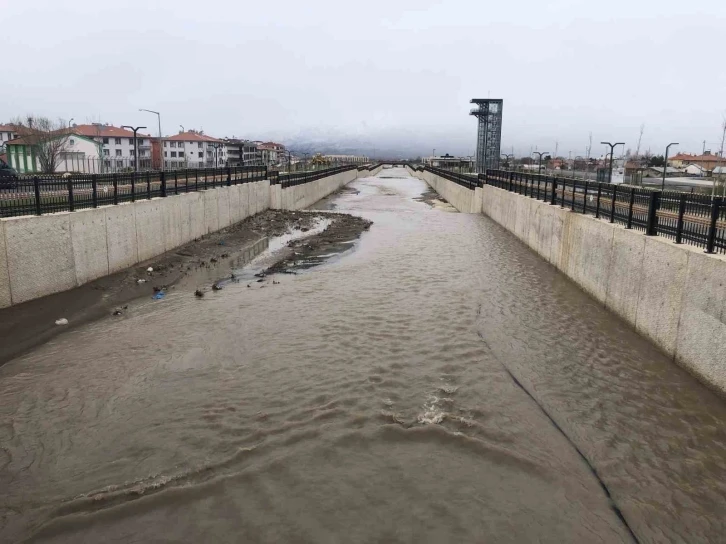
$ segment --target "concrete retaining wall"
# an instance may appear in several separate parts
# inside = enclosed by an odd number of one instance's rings
[[[206,234],[226,227],[270,207],[270,185],[268,180],[203,191],[69,213],[11,218],[0,220],[0,308],[69,289],[145,261]]]
[[[184,194],[69,213],[20,217],[0,220],[0,308],[70,289],[103,276],[117,272],[170,250],[209,233],[225,228],[269,208],[295,210],[306,208],[358,177],[358,170],[350,170],[303,185],[284,189],[266,180]],[[362,171],[361,176],[371,176],[380,171],[380,167],[372,171]]]
[[[480,213],[482,208],[481,205],[482,194],[481,189],[473,190],[458,184],[427,171],[423,171],[419,172],[407,167],[407,170],[415,177],[424,181],[430,186],[460,212],[465,213]]]
[[[307,183],[282,189],[281,185],[276,185],[269,191],[270,207],[274,209],[293,210],[298,210],[306,208],[336,191],[357,178],[358,174],[357,169],[343,172]],[[374,175],[366,172],[366,176]]]
[[[539,201],[486,185],[483,189],[482,211],[508,230],[587,291],[591,295],[628,322],[675,360],[705,382],[726,393],[726,257],[704,254],[702,249],[686,245],[678,245],[664,238],[646,236],[642,233]]]

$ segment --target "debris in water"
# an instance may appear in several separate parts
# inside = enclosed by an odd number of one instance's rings
[[[265,277],[265,273],[264,272],[261,272],[254,274],[254,276],[259,278],[263,278]]]
[[[153,267],[148,267],[147,270],[148,273],[152,273],[154,271]]]
[[[212,286],[212,290],[214,291],[218,291],[223,289],[223,288],[219,283],[215,282]]]
[[[122,310],[117,308],[117,309],[114,310],[112,315],[117,316],[122,315]]]
[[[222,253],[220,257],[223,258],[228,258],[229,256],[229,254],[227,253]]]
[[[165,297],[165,293],[162,291],[158,292],[152,297],[152,298],[156,300],[159,300],[164,298]]]
[[[262,278],[257,280],[258,284],[260,282],[264,282],[265,280]]]
[[[57,325],[66,325],[68,324],[68,320],[66,318],[62,318],[55,321],[56,326]]]
[[[279,285],[281,282],[274,280],[273,281],[273,285]]]
[[[213,257],[213,258],[210,259],[211,264],[212,263],[215,263],[219,261],[217,259]]]
[[[249,284],[247,284],[247,287],[249,288],[252,286]]]
[[[137,279],[137,284],[141,284],[146,283],[147,280],[145,279]]]
[[[153,290],[156,293],[166,290],[164,289],[167,287],[163,286],[161,287],[155,286],[154,285]]]
[[[197,289],[194,294],[196,297],[201,298],[205,295],[204,294],[201,290]]]

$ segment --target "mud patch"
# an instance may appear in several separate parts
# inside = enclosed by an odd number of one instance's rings
[[[265,274],[283,273],[294,274],[324,263],[343,254],[351,249],[359,237],[361,233],[369,229],[372,222],[360,217],[344,214],[325,213],[320,215],[330,222],[322,232],[311,237],[293,240],[288,243],[286,249],[280,256],[279,260],[265,270]]]
[[[458,211],[446,200],[442,197],[434,190],[430,187],[427,186],[426,191],[414,199],[416,201],[422,202],[433,208],[439,209],[443,211],[454,212]]]
[[[162,298],[171,291],[188,290],[192,297],[196,291],[216,290],[227,280],[234,279],[235,273],[269,250],[271,245],[293,232],[292,240],[274,256],[282,261],[266,265],[270,269],[291,272],[296,266],[308,268],[325,261],[325,254],[344,251],[347,241],[355,241],[363,231],[370,227],[370,221],[344,214],[320,212],[268,210],[227,228],[200,238],[166,253],[118,273],[95,280],[77,288],[6,308],[0,310],[0,365],[53,338],[58,335],[105,316],[120,318],[134,309],[129,303],[140,298]],[[54,323],[59,318],[68,319],[68,325],[60,326]],[[321,233],[314,230],[322,224],[326,227]]]

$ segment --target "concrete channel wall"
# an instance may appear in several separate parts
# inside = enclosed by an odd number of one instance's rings
[[[73,212],[68,212],[39,216],[26,216],[0,220],[0,308],[70,289],[106,275],[114,273],[154,257],[206,234],[220,230],[270,208],[296,210],[308,207],[358,177],[375,175],[376,171],[349,171],[284,190],[268,181],[261,181],[160,198]]]
[[[460,212],[465,213],[480,213],[482,206],[481,202],[482,194],[482,190],[478,188],[474,190],[464,187],[430,172],[426,171],[416,171],[407,166],[407,170],[415,177],[424,181],[430,186]]]
[[[625,320],[677,362],[707,384],[726,394],[726,256],[705,254],[702,249],[685,244],[677,245],[665,238],[646,236],[640,232],[501,189],[486,185],[482,188],[481,211],[512,233],[542,257],[574,281],[593,297]],[[458,209],[467,205],[465,198],[456,200],[459,185],[434,175],[436,179],[430,184],[446,198],[446,192],[452,195],[451,203]]]

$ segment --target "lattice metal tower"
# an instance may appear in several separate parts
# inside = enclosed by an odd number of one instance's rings
[[[476,172],[483,173],[488,169],[498,169],[500,158],[503,99],[472,99],[470,103],[475,104],[479,107],[471,110],[470,115],[477,117],[478,121],[476,162]]]

